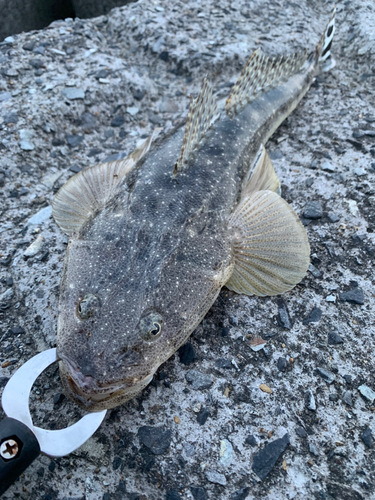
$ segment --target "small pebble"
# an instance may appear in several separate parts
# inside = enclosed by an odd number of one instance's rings
[[[128,107],[126,110],[126,112],[132,116],[134,116],[139,113],[139,108],[135,107]]]
[[[204,408],[201,408],[196,418],[197,422],[201,425],[204,425],[206,422],[209,416],[209,412],[207,408],[203,407]]]
[[[352,394],[351,391],[347,391],[349,390],[345,391],[344,392],[342,398],[345,404],[351,407],[353,406]]]
[[[24,257],[31,257],[36,255],[41,249],[44,243],[44,238],[42,234],[39,234],[39,235],[36,239],[23,253]]]
[[[337,302],[336,301],[336,296],[334,295],[328,295],[325,300],[328,302],[333,303]]]
[[[60,92],[68,99],[71,100],[84,99],[85,95],[85,94],[84,90],[79,88],[73,87],[68,87],[64,89]]]
[[[172,432],[161,427],[143,426],[138,429],[138,437],[141,443],[145,445],[152,453],[156,455],[160,455],[164,453],[169,447],[171,442]]]
[[[33,225],[38,225],[44,222],[50,218],[52,214],[52,210],[51,206],[47,206],[35,214],[27,221],[26,226]]]
[[[262,391],[266,393],[271,394],[273,393],[273,390],[265,384],[261,384],[259,387]]]
[[[219,484],[223,486],[226,486],[227,482],[225,475],[221,474],[218,472],[214,470],[208,470],[205,472],[205,476],[208,481],[212,483]]]
[[[331,372],[322,368],[318,367],[317,370],[318,374],[329,384],[331,384],[335,379],[335,375]]]
[[[263,448],[254,456],[253,461],[252,469],[258,476],[262,480],[266,479],[265,478],[273,468],[279,458],[288,446],[290,442],[289,435],[286,433],[283,437],[272,442],[268,444]]]
[[[317,307],[314,307],[311,311],[309,315],[303,321],[303,325],[307,325],[310,323],[316,323],[320,320],[322,315],[322,311]]]
[[[288,308],[286,302],[281,298],[277,300],[278,310],[278,321],[280,326],[286,329],[290,330],[292,327],[292,323],[290,317]]]
[[[362,289],[358,287],[356,287],[346,292],[340,293],[340,300],[352,303],[361,305],[364,304],[364,294]]]
[[[305,392],[304,399],[304,403],[306,408],[310,410],[315,411],[316,409],[316,404],[314,396],[310,389]]]
[[[277,361],[277,367],[279,371],[284,372],[286,371],[288,364],[287,359],[283,357],[279,357]]]
[[[361,433],[361,438],[363,442],[367,448],[372,448],[372,433],[370,427],[366,426],[362,434]]]
[[[178,350],[179,358],[181,363],[187,366],[194,362],[197,358],[195,351],[191,343],[189,342],[181,346]]]
[[[362,384],[362,385],[358,387],[358,389],[363,396],[372,404],[375,399],[375,393],[371,388],[364,384]]]
[[[315,444],[311,443],[309,443],[309,452],[315,456],[319,456],[319,452]]]
[[[336,345],[341,344],[344,342],[341,336],[334,331],[332,331],[328,333],[328,344],[331,345]]]
[[[238,490],[231,494],[230,500],[245,500],[251,497],[248,496],[251,490],[251,488],[249,487],[245,487]]]
[[[307,203],[306,204],[303,212],[303,216],[307,219],[314,219],[312,220],[320,219],[323,215],[323,209],[321,203],[317,201],[311,201]]]
[[[220,462],[223,466],[227,466],[232,462],[234,455],[233,447],[231,443],[226,439],[220,441]]]
[[[328,220],[332,223],[338,222],[340,220],[340,216],[332,212],[329,212],[327,218],[328,216]]]
[[[321,166],[322,170],[330,172],[333,172],[337,169],[329,162],[327,161],[323,163],[322,164]]]
[[[19,130],[20,144],[21,149],[26,151],[30,151],[34,150],[35,146],[31,139],[33,138],[34,134],[33,130],[23,129]]]
[[[310,262],[308,269],[309,273],[310,271],[312,275],[317,278],[321,278],[323,277],[323,273],[312,264]]]
[[[303,427],[299,426],[297,427],[296,427],[295,431],[298,436],[302,438],[306,438],[307,437],[307,433]]]
[[[245,440],[245,443],[251,446],[257,446],[258,444],[256,439],[255,436],[250,434]]]

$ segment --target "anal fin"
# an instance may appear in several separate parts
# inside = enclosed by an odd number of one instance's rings
[[[242,192],[241,198],[243,199],[253,193],[257,191],[267,190],[275,192],[280,195],[281,194],[280,181],[275,171],[271,160],[266,150],[263,145],[261,145],[254,160],[250,176]]]
[[[308,268],[310,250],[306,232],[297,215],[289,204],[276,193],[269,191],[257,191],[244,198],[229,219],[229,227],[233,240],[233,248],[235,264],[233,272],[226,285],[231,290],[249,295],[268,296],[280,294],[293,288],[304,276]]]
[[[101,209],[114,194],[124,178],[133,168],[139,159],[143,157],[149,150],[152,142],[160,129],[158,129],[127,157],[121,160],[98,164],[83,170],[69,179],[56,194],[52,202],[52,213],[56,222],[62,230],[68,234],[78,231],[85,221],[97,211]]]

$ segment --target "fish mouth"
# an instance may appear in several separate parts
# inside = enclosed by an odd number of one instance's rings
[[[61,379],[66,393],[78,406],[90,412],[101,411],[101,410],[113,408],[127,401],[133,397],[149,384],[154,374],[152,374],[140,379],[131,378],[120,381],[115,384],[101,385],[91,376],[84,375],[80,370],[74,367],[70,361],[60,358],[59,366]]]

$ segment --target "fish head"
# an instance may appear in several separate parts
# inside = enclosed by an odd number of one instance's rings
[[[203,214],[184,224],[176,231],[168,229],[154,238],[154,232],[143,228],[127,242],[123,240],[108,243],[70,239],[60,293],[57,342],[61,377],[67,394],[80,406],[90,411],[112,408],[130,399],[141,391],[151,380],[157,368],[171,356],[193,331],[211,306],[233,270],[232,252],[226,233],[225,224],[210,214]]]

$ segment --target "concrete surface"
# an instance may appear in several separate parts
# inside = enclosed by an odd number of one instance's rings
[[[374,289],[375,125],[375,15],[372,3],[356,0],[339,3],[333,52],[338,64],[330,73],[320,76],[293,115],[281,126],[267,146],[282,182],[283,194],[305,221],[311,245],[311,268],[303,282],[281,298],[248,298],[223,289],[214,306],[192,336],[190,345],[163,365],[150,385],[138,398],[112,411],[94,437],[72,455],[56,460],[41,456],[5,494],[4,499],[170,499],[375,499],[374,449],[375,373]],[[167,132],[187,110],[189,93],[196,94],[206,73],[220,97],[225,97],[249,54],[258,46],[273,55],[315,45],[331,11],[332,2],[275,0],[224,2],[190,0],[167,2],[147,0],[112,10],[106,18],[57,22],[42,31],[17,35],[0,46],[0,260],[0,381],[3,386],[16,368],[39,351],[54,345],[59,283],[67,241],[50,216],[49,203],[54,193],[75,171],[109,157],[125,155],[158,125]],[[30,398],[35,422],[50,428],[64,427],[78,418],[80,411],[63,396],[55,366],[39,378]],[[270,455],[271,471],[262,481],[256,472],[266,452]],[[260,336],[267,344],[254,352]]]

